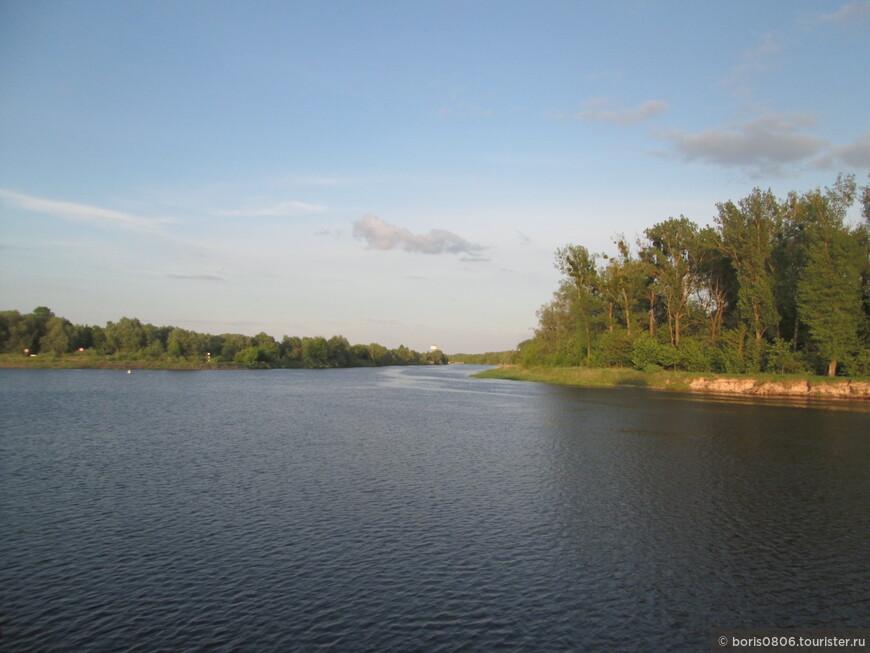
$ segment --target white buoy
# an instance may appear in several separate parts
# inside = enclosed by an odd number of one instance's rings
[[[132,370],[128,369],[126,372],[127,374],[131,374],[132,372]]]

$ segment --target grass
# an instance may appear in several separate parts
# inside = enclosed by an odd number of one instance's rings
[[[868,381],[868,377],[852,378],[815,376],[803,374],[775,374],[771,373],[735,374],[724,374],[670,371],[644,372],[626,368],[537,367],[506,366],[483,371],[473,376],[480,378],[501,379],[540,382],[561,385],[587,387],[645,387],[665,390],[684,391],[688,389],[692,380],[700,378],[710,379],[721,378],[751,379],[759,383],[766,382],[788,384],[798,382],[808,382],[813,385],[826,384],[838,384],[850,381]]]
[[[473,376],[480,378],[501,379],[540,382],[561,385],[571,385],[587,387],[602,387],[629,386],[646,387],[650,385],[650,376],[639,371],[627,369],[602,369],[571,367],[525,367],[512,366],[500,367],[483,371]]]

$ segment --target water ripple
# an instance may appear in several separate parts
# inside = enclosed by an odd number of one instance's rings
[[[691,651],[706,648],[711,626],[861,626],[866,616],[868,506],[866,416],[846,412],[692,401],[640,391],[588,391],[467,378],[468,368],[168,374],[159,372],[0,371],[0,628],[0,651],[81,651],[552,650]]]

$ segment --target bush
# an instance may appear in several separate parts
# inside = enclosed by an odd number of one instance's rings
[[[675,368],[680,361],[681,356],[677,349],[672,344],[660,344],[656,362],[663,367]]]
[[[799,354],[792,351],[791,344],[777,337],[767,346],[764,357],[765,363],[764,368],[766,372],[792,373],[807,372],[807,367]]]
[[[631,358],[633,350],[633,344],[632,339],[628,332],[622,329],[618,329],[602,335],[599,341],[599,345],[600,351],[599,356],[601,365],[609,367],[629,367],[632,363]]]
[[[678,364],[681,369],[692,372],[708,372],[714,368],[713,359],[713,349],[708,345],[697,340],[688,338],[682,338],[679,349],[680,359]]]
[[[249,368],[254,369],[266,367],[270,359],[266,351],[259,347],[248,347],[235,354],[233,361],[237,363],[242,364]]]
[[[746,371],[744,352],[745,338],[745,329],[729,329],[722,332],[718,343],[713,353],[713,367],[715,372],[730,373],[742,373]]]
[[[850,376],[870,376],[870,348],[865,348],[854,354],[849,356],[842,361],[842,368],[845,375]]]
[[[650,335],[645,333],[639,336],[634,342],[631,355],[631,361],[637,370],[643,370],[649,366],[657,363],[659,348],[659,343]]]

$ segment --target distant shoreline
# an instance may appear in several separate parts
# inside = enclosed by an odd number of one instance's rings
[[[664,371],[649,373],[628,369],[612,368],[597,369],[570,367],[572,368],[503,366],[474,374],[478,378],[486,378],[537,382],[568,386],[609,388],[622,387],[641,387],[668,391],[749,397],[799,399],[834,399],[840,401],[870,401],[870,380],[766,374],[750,375],[723,375],[704,373],[668,372]]]
[[[249,368],[239,364],[227,363],[213,364],[193,363],[182,361],[175,363],[168,363],[160,361],[108,361],[66,358],[36,360],[23,358],[18,360],[0,359],[0,369],[93,369],[124,370],[128,369],[143,370],[240,370]]]

